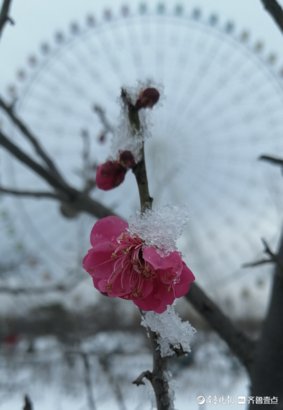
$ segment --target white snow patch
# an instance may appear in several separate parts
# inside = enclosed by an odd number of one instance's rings
[[[168,205],[155,210],[148,210],[141,214],[137,214],[129,219],[129,231],[132,235],[136,235],[143,239],[148,246],[155,246],[166,252],[170,252],[176,250],[176,241],[181,235],[185,226],[188,221],[188,213],[180,207]]]
[[[169,306],[165,312],[161,314],[149,311],[144,313],[141,324],[146,328],[150,328],[154,332],[158,334],[158,340],[161,357],[171,356],[175,354],[175,349],[181,349],[186,353],[191,351],[190,345],[193,337],[196,331],[190,324],[189,322],[183,322],[180,317],[175,311],[174,306]]]
[[[140,131],[134,134],[128,118],[128,111],[126,106],[120,100],[119,101],[121,108],[117,126],[114,132],[111,143],[111,158],[117,159],[120,151],[128,150],[132,152],[137,163],[140,159],[142,146],[144,141],[151,136],[150,130],[151,128],[150,114],[152,110],[145,110],[143,109],[139,111],[140,127]],[[138,82],[137,86],[133,87],[124,87],[132,102],[135,103],[141,91],[149,87],[154,87],[158,89],[161,95],[163,87],[149,82]]]

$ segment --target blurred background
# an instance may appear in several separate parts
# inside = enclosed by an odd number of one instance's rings
[[[151,190],[156,208],[170,204],[187,210],[190,219],[177,245],[202,286],[242,328],[253,335],[257,333],[267,305],[272,264],[246,268],[242,265],[264,258],[262,237],[275,251],[281,234],[283,187],[280,169],[257,159],[262,155],[280,156],[283,149],[282,133],[283,75],[282,59],[278,54],[283,40],[279,31],[257,0],[229,4],[225,0],[177,1],[108,1],[60,2],[60,6],[45,2],[14,0],[11,14],[17,25],[6,27],[0,43],[1,74],[0,78],[1,96],[28,126],[56,163],[68,182],[78,189],[88,188],[92,197],[126,218],[138,211],[138,199],[133,176],[129,172],[123,185],[107,193],[94,188],[95,166],[109,157],[115,128],[121,121],[119,94],[121,86],[137,87],[138,83],[153,83],[162,91],[160,105],[148,114],[148,135],[146,150]],[[81,261],[89,245],[89,232],[96,219],[86,214],[72,215],[53,200],[24,198],[0,194],[0,409],[22,409],[24,394],[30,395],[36,409],[136,409],[151,408],[150,390],[146,391],[148,402],[144,404],[144,390],[131,387],[131,381],[151,363],[146,339],[139,327],[139,313],[126,301],[105,299],[93,289],[90,278],[81,268]],[[171,364],[177,383],[177,408],[198,407],[195,398],[198,394],[223,395],[247,394],[247,380],[240,366],[230,355],[226,347],[206,326],[187,303],[179,300],[177,306],[183,318],[189,318],[198,331],[192,353],[187,359]],[[47,186],[40,178],[1,149],[0,154],[0,185],[13,189],[46,190]],[[21,147],[34,157],[33,149],[2,109],[0,113],[1,128]],[[224,374],[221,383],[215,384],[215,374]]]

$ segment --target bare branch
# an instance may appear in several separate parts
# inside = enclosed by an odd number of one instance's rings
[[[283,32],[283,10],[279,3],[275,0],[261,0],[261,2],[266,10],[270,15],[273,19],[280,30]]]
[[[266,240],[262,238],[262,242],[264,246],[264,252],[269,256],[271,261],[273,261],[277,266],[277,274],[281,276],[282,280],[283,278],[283,263],[278,254],[274,253],[269,246]]]
[[[9,22],[12,24],[14,24],[14,22],[9,15],[10,8],[11,6],[12,0],[3,0],[2,7],[0,13],[0,38],[2,34],[2,32],[6,23]]]
[[[273,263],[273,260],[269,259],[261,259],[257,261],[244,263],[242,266],[244,268],[251,268],[256,267],[267,264]]]
[[[244,264],[243,267],[256,267],[264,264],[273,263],[277,265],[277,274],[281,275],[283,279],[283,263],[282,261],[277,254],[273,252],[267,242],[264,238],[261,238],[262,242],[264,246],[264,253],[265,253],[270,257],[267,259],[263,259],[256,261]]]
[[[283,159],[267,155],[262,155],[258,158],[261,160],[263,160],[269,162],[274,165],[277,165],[283,167]]]
[[[24,398],[24,405],[23,410],[33,410],[33,406],[31,400],[28,395],[25,395]]]
[[[47,166],[55,175],[61,179],[64,179],[56,166],[54,162],[46,152],[40,143],[38,139],[31,131],[26,125],[14,112],[12,107],[5,103],[3,99],[0,96],[0,106],[25,137],[31,144],[40,158],[44,161]]]
[[[66,198],[65,202],[67,202],[69,207],[73,208],[79,212],[86,212],[98,218],[101,218],[106,216],[113,215],[112,210],[106,207],[99,202],[91,198],[86,194],[77,190],[59,178],[34,160],[14,143],[0,130],[0,145],[8,151],[8,152],[33,171],[44,180],[61,196]]]
[[[111,363],[109,363],[109,355],[105,355],[103,356],[98,356],[99,362],[104,372],[107,377],[109,383],[112,388],[114,394],[117,401],[117,404],[119,408],[119,410],[126,410],[126,406],[124,402],[124,400],[121,389],[119,385],[116,381],[111,372]],[[97,358],[97,354],[96,352],[96,356]]]
[[[133,382],[133,384],[134,384],[138,386],[143,385],[145,384],[143,380],[143,379],[147,379],[147,380],[151,381],[152,377],[152,373],[149,371],[145,371],[141,373]]]
[[[16,190],[0,186],[0,193],[14,196],[27,197],[40,199],[41,198],[46,198],[53,199],[61,201],[66,199],[66,198],[54,193],[45,191],[38,191],[20,190]]]
[[[235,327],[230,318],[223,313],[220,309],[204,292],[195,282],[186,296],[187,301],[191,303],[200,315],[201,314],[208,323],[219,335],[227,344],[231,350],[250,374],[253,356],[255,346],[255,342],[249,339],[245,334]]]
[[[100,120],[103,126],[106,133],[114,133],[114,129],[107,117],[104,109],[99,105],[94,105],[93,108]]]
[[[88,401],[89,410],[96,410],[95,402],[92,388],[91,371],[91,367],[89,361],[88,355],[84,352],[81,352],[80,356],[81,356],[83,362],[84,368],[84,378],[86,389]]]

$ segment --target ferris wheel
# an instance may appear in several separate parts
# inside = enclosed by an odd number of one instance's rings
[[[243,263],[255,259],[261,252],[261,236],[274,245],[280,233],[282,184],[278,171],[258,161],[259,155],[283,153],[283,69],[277,66],[276,55],[265,51],[264,44],[252,40],[248,31],[238,31],[232,22],[221,22],[217,15],[204,16],[200,9],[190,9],[179,4],[152,3],[148,1],[137,6],[123,5],[118,13],[106,9],[102,15],[89,14],[84,21],[72,22],[67,30],[57,32],[51,41],[42,43],[36,53],[30,55],[25,66],[18,71],[15,82],[7,87],[7,95],[19,116],[25,120],[69,181],[78,188],[83,188],[86,178],[91,177],[95,165],[106,159],[110,151],[111,135],[119,116],[118,98],[121,86],[131,86],[149,81],[161,87],[163,96],[160,106],[151,113],[151,134],[146,147],[151,191],[157,205],[169,204],[187,207],[190,217],[189,225],[179,243],[184,255],[200,282],[215,290],[227,283],[238,282],[248,273],[240,267]],[[1,252],[5,257],[2,262],[8,269],[2,269],[1,280],[11,283],[41,283],[43,279],[58,280],[70,275],[80,275],[81,259],[88,246],[88,237],[93,221],[89,216],[81,215],[72,219],[62,217],[58,204],[51,201],[1,197]],[[29,170],[1,151],[1,183],[16,189],[39,189],[46,188],[41,180]],[[122,186],[108,193],[94,189],[90,194],[126,218],[137,210],[136,194],[131,174]],[[3,122],[16,143],[29,152],[30,148],[16,129],[3,118]]]

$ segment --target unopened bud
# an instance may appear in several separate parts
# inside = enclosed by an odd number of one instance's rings
[[[125,150],[127,151],[124,151],[120,152],[119,157],[119,161],[122,166],[127,169],[133,168],[136,164],[135,159],[131,151]]]
[[[96,183],[97,187],[103,190],[110,190],[120,185],[124,180],[127,169],[123,166],[117,161],[107,161],[97,167],[96,174]]]
[[[141,91],[141,92],[136,102],[135,107],[138,110],[142,108],[152,108],[158,101],[160,97],[160,93],[159,92],[156,88],[150,87]]]

